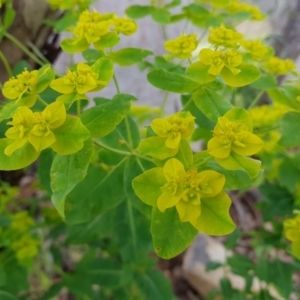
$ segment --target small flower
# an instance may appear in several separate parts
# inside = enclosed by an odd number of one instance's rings
[[[224,159],[230,156],[231,152],[232,151],[239,155],[244,156],[249,156],[254,154],[258,152],[262,147],[263,143],[260,138],[252,133],[252,123],[249,129],[249,124],[243,122],[243,120],[237,119],[231,119],[230,114],[231,110],[222,117],[218,117],[218,122],[213,131],[213,137],[208,143],[208,153],[217,159]]]
[[[267,58],[272,55],[273,50],[272,47],[269,47],[263,44],[261,40],[245,40],[241,43],[243,48],[251,55],[253,59],[258,60],[262,60]]]
[[[236,14],[242,12],[246,12],[250,14],[252,20],[260,21],[261,20],[265,19],[266,16],[262,13],[258,7],[244,3],[232,2],[234,3],[229,3],[225,8],[229,13]]]
[[[225,182],[225,178],[222,174],[209,170],[198,173],[196,169],[185,171],[183,164],[179,160],[172,158],[166,162],[163,168],[163,174],[166,180],[165,185],[161,189],[162,193],[157,200],[158,209],[162,212],[171,207],[176,206],[181,222],[194,222],[201,214],[201,200],[204,198],[212,198],[219,194],[223,189]]]
[[[179,147],[180,140],[189,138],[192,134],[194,130],[194,121],[195,117],[194,117],[188,112],[179,112],[165,119],[161,118],[154,119],[151,124],[151,127],[156,134],[160,137],[166,138],[165,146],[169,148],[176,149]]]
[[[25,94],[26,93],[30,94],[34,92],[35,90],[36,85],[38,81],[38,72],[37,70],[31,71],[26,70],[21,73],[22,74],[17,75],[17,77],[13,77],[8,81],[4,84],[2,92],[5,97],[12,100],[20,101]]]
[[[196,34],[192,34],[188,35],[182,34],[182,35],[175,39],[166,41],[164,45],[165,49],[170,52],[176,55],[176,57],[180,58],[181,59],[186,59],[191,57],[193,55],[191,54],[197,47],[198,43]]]
[[[115,16],[112,20],[111,22],[114,28],[114,29],[117,33],[121,33],[126,36],[129,36],[136,32],[138,28],[136,23],[132,20],[125,18],[117,17]]]
[[[68,70],[66,75],[51,82],[50,87],[55,90],[63,94],[69,94],[74,92],[74,91],[81,95],[83,95],[88,92],[91,91],[97,87],[97,82],[98,74],[89,66],[83,63],[79,63],[77,66],[77,70],[72,72],[73,71]]]
[[[264,68],[270,73],[276,75],[286,75],[293,72],[297,67],[291,59],[283,59],[273,56],[275,57],[271,57],[265,64]]]
[[[14,151],[23,147],[28,142],[33,145],[37,152],[39,152],[52,145],[56,140],[55,136],[52,130],[61,126],[65,122],[66,114],[64,104],[59,102],[54,102],[46,107],[43,112],[33,112],[28,108],[23,106],[19,107],[13,117],[13,120],[7,124],[13,126],[7,130],[5,134],[7,138],[13,140],[13,142],[5,148],[5,155],[11,156]]]
[[[225,51],[213,50],[206,48],[201,50],[199,54],[200,60],[204,65],[210,66],[209,70],[208,68],[208,73],[215,76],[219,75],[224,67],[225,67],[229,68],[234,75],[238,74],[240,71],[237,67],[242,63],[242,57],[240,53],[239,53],[235,50],[229,50]]]
[[[16,253],[16,255],[19,261],[25,261],[34,258],[38,253],[38,248],[39,244],[40,244],[38,240],[33,238],[30,234],[24,234],[20,239],[13,242],[11,246],[12,248]]]
[[[285,236],[289,241],[294,242],[300,242],[300,216],[298,213],[293,219],[289,219],[285,220],[283,225],[284,225]]]
[[[236,47],[241,41],[243,37],[243,35],[228,28],[227,28],[223,25],[219,26],[221,27],[216,28],[210,27],[210,34],[208,38],[208,41],[218,47],[220,46],[232,48]]]

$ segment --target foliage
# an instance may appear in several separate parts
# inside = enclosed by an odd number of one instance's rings
[[[0,293],[1,299],[26,299],[32,294],[26,276],[39,276],[41,291],[40,299],[55,299],[64,287],[77,299],[175,299],[169,282],[155,267],[157,260],[148,254],[154,250],[159,257],[169,259],[183,252],[193,241],[198,232],[216,236],[228,235],[226,245],[232,250],[240,237],[230,213],[232,190],[244,191],[257,186],[264,198],[258,205],[264,221],[271,224],[272,230],[268,232],[263,225],[256,231],[251,232],[253,253],[252,259],[236,252],[224,262],[210,262],[207,268],[211,270],[221,267],[245,278],[247,284],[243,292],[235,291],[226,275],[220,282],[222,299],[273,299],[267,286],[274,285],[279,294],[287,300],[293,291],[292,273],[299,269],[300,250],[299,215],[291,216],[300,203],[299,135],[300,123],[300,84],[294,61],[274,56],[274,49],[260,40],[247,40],[236,29],[238,24],[246,20],[259,21],[267,17],[257,7],[231,0],[198,0],[182,8],[180,0],[168,2],[154,0],[148,5],[132,5],[127,8],[125,17],[119,17],[114,12],[102,13],[88,10],[92,1],[70,0],[47,0],[51,8],[66,11],[56,24],[46,21],[58,32],[68,31],[71,37],[61,40],[61,49],[67,53],[82,53],[83,61],[70,66],[64,75],[57,75],[51,66],[32,54],[40,67],[36,70],[19,70],[3,84],[2,93],[6,99],[0,110],[0,169],[6,171],[26,169],[38,160],[38,188],[44,190],[43,196],[25,200],[20,204],[15,196],[21,192],[2,181],[0,187]],[[149,16],[163,28],[181,20],[194,25],[198,32],[184,33],[164,42],[166,53],[161,57],[149,50],[137,47],[119,48],[121,40],[136,33],[139,19]],[[137,64],[147,73],[148,83],[166,92],[160,110],[137,106],[135,96],[121,92],[114,70],[119,66],[126,67]],[[7,30],[13,22],[15,14],[10,0],[0,2],[6,8],[1,25],[1,38],[10,37]],[[177,113],[167,116],[163,108],[170,92],[180,94],[183,105]],[[117,93],[112,99],[92,98],[91,93],[103,90],[113,80]],[[272,256],[272,250],[279,254],[279,250],[295,256],[285,263],[279,255]],[[251,290],[254,278],[268,285],[258,291]],[[277,83],[278,76],[293,76],[282,84]],[[65,252],[70,254],[70,265],[63,266]],[[264,94],[269,96],[267,104],[257,105]],[[203,146],[197,152],[191,145],[191,141]],[[6,60],[2,57],[9,76],[13,74]],[[172,13],[174,6],[181,10],[179,14]],[[214,291],[210,299],[217,297],[220,291]],[[288,239],[291,243],[291,253],[288,249]],[[56,275],[60,280],[53,284]]]

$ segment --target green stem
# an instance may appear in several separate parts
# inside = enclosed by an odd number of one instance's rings
[[[80,100],[77,100],[77,115],[80,116],[81,114],[81,104],[80,106],[81,102]]]
[[[48,106],[48,103],[45,101],[38,95],[37,97],[38,101],[44,105],[44,106]]]
[[[187,102],[182,109],[182,111],[186,110],[187,108],[192,102],[193,101],[192,96],[191,97]]]
[[[5,31],[4,36],[11,41],[17,46],[29,57],[34,61],[41,66],[45,65],[44,64],[39,58],[34,55],[18,40],[12,35]]]
[[[2,52],[1,50],[0,53],[0,58],[2,62],[9,77],[12,77],[13,75],[12,71],[8,62],[6,58]]]
[[[132,152],[133,148],[133,141],[130,129],[129,121],[128,120],[128,116],[125,116],[125,123],[127,134],[127,136],[130,148],[132,149],[130,149]]]
[[[198,41],[199,44],[205,36],[207,32],[208,29],[205,29],[202,33]]]
[[[265,91],[260,91],[256,97],[249,106],[248,109],[248,110],[252,108],[258,103]]]
[[[211,156],[207,157],[206,159],[204,159],[200,162],[194,165],[192,166],[196,168],[197,168],[205,164],[210,160],[211,160],[212,157]]]
[[[133,213],[131,203],[127,196],[126,198],[126,202],[128,213],[129,223],[131,234],[132,242],[133,246],[134,256],[136,259],[137,251],[137,243],[136,232],[136,228]]]
[[[165,113],[165,107],[168,99],[169,93],[170,92],[165,92],[164,97],[161,104],[160,109],[160,111],[161,115]]]
[[[28,40],[28,44],[31,48],[37,57],[41,59],[42,62],[43,60],[44,64],[51,64],[47,59],[35,45],[29,41]]]
[[[274,125],[276,126],[272,126],[263,128],[256,130],[253,131],[254,134],[264,133],[267,132],[279,129],[281,127],[278,125]]]
[[[113,74],[113,78],[116,89],[118,94],[120,94],[120,90],[118,82],[116,78],[115,74]]]
[[[141,159],[146,160],[152,162],[153,162],[153,160],[149,158],[138,155],[137,153],[133,151],[133,152],[124,151],[109,147],[109,146],[103,144],[99,141],[97,140],[93,140],[96,146],[97,146],[104,149],[121,155],[128,156],[134,156],[138,159]]]
[[[162,28],[163,36],[165,40],[168,40],[168,36],[167,35],[165,26],[161,26]]]

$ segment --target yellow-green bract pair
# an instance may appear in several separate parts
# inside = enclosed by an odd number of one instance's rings
[[[175,207],[182,222],[189,222],[198,230],[209,234],[218,235],[226,234],[232,231],[235,227],[228,213],[231,201],[227,194],[223,191],[225,180],[224,175],[212,170],[203,171],[198,173],[196,168],[186,171],[182,163],[175,158],[171,158],[164,164],[163,168],[156,167],[149,170],[140,175],[133,180],[133,187],[135,192],[140,199],[147,204],[157,208],[162,212],[168,209]]]

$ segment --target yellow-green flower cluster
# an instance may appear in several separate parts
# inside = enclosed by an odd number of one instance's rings
[[[243,36],[242,34],[226,27],[222,24],[219,28],[210,27],[210,34],[208,38],[209,42],[217,47],[223,46],[224,47],[231,48],[235,48],[241,43]]]
[[[240,3],[236,1],[237,2],[232,2],[228,4],[228,5],[224,7],[228,12],[232,14],[236,14],[242,12],[246,12],[250,14],[252,20],[259,21],[265,19],[266,15],[262,13],[258,7],[248,4],[244,3]]]
[[[274,75],[286,75],[291,73],[296,70],[297,67],[291,59],[282,59],[278,57],[274,56],[267,60],[264,65],[264,69],[268,72]]]
[[[285,220],[283,226],[284,224],[284,228],[285,236],[288,240],[292,242],[291,248],[292,250],[293,255],[299,259],[300,259],[300,216],[298,213],[294,218]]]
[[[171,53],[175,55],[173,56],[182,59],[187,59],[191,58],[192,54],[192,53],[197,47],[198,43],[196,34],[191,34],[189,35],[183,34],[175,39],[174,39],[166,41],[164,45],[164,48]]]
[[[151,124],[152,130],[160,137],[165,138],[165,147],[173,149],[178,149],[181,139],[185,139],[189,138],[192,134],[194,130],[195,125],[194,121],[195,117],[193,117],[189,112],[180,112],[173,115],[164,119],[165,118],[158,118],[153,120]]]
[[[7,124],[12,126],[5,133],[6,137],[12,141],[5,149],[5,155],[11,156],[13,152],[25,146],[25,144],[30,143],[34,147],[37,152],[39,152],[49,147],[56,142],[56,137],[52,130],[60,127],[66,121],[66,111],[63,103],[59,102],[54,102],[46,107],[43,112],[34,112],[27,107],[23,106],[19,107],[13,116],[12,120]]]
[[[11,222],[11,226],[2,234],[6,234],[11,243],[11,248],[16,254],[17,259],[21,262],[26,262],[31,259],[35,257],[38,253],[39,241],[35,238],[29,233],[34,224],[34,220],[29,216],[27,211],[23,211],[10,215]]]
[[[265,45],[263,43],[261,40],[243,40],[241,43],[242,47],[244,48],[247,53],[249,53],[252,59],[257,60],[259,61],[264,60],[273,55],[273,48]]]
[[[46,89],[54,77],[54,71],[47,65],[39,70],[30,71],[26,70],[21,73],[15,77],[10,78],[4,85],[2,91],[3,95],[8,99],[18,102],[22,100],[22,104],[29,107],[33,106],[35,103],[39,93],[40,93]]]
[[[97,79],[99,75],[89,66],[83,63],[78,63],[76,71],[72,71],[68,70],[66,75],[60,78],[56,79],[51,82],[50,87],[56,91],[65,94],[71,94],[76,91],[78,94],[83,95],[88,92],[96,90],[98,83],[100,86],[104,82],[98,82]]]
[[[91,12],[89,11],[84,11],[80,16],[77,25],[70,31],[74,34],[74,38],[68,39],[63,40],[61,45],[64,50],[68,52],[81,52],[89,48],[90,45],[93,44],[94,48],[100,50],[112,47],[118,43],[120,39],[118,35],[121,33],[122,34],[127,36],[131,35],[137,31],[137,26],[135,22],[129,19],[116,16],[114,13],[110,13],[102,14],[96,11]]]
[[[94,0],[47,0],[47,1],[52,9],[68,10],[72,10],[75,8],[79,8],[80,10],[87,9],[92,2]]]
[[[235,75],[236,75],[241,71],[237,68],[242,62],[242,55],[238,52],[235,50],[213,50],[206,48],[205,48],[200,51],[199,56],[200,60],[204,65],[209,66],[208,73],[212,75],[216,76],[220,74],[224,67],[226,67]]]
[[[168,208],[175,206],[178,212],[181,222],[187,222],[196,223],[201,214],[201,201],[205,198],[212,198],[221,193],[225,183],[225,179],[224,175],[214,171],[209,170],[200,172],[198,173],[196,169],[185,171],[183,164],[179,160],[172,158],[166,162],[163,168],[163,174],[166,181],[165,185],[161,188],[162,194],[158,197],[157,204],[158,209],[163,212]]]
[[[210,4],[214,7],[222,8],[228,5],[232,0],[196,0],[196,2],[200,2]]]
[[[219,163],[221,159],[225,159],[230,156],[232,152],[233,152],[241,156],[249,156],[254,154],[258,152],[262,147],[263,143],[261,139],[252,133],[252,128],[253,128],[250,116],[247,114],[244,118],[240,119],[236,118],[233,112],[237,109],[232,109],[222,117],[218,117],[218,121],[213,131],[213,137],[208,143],[208,150],[209,154],[213,156]]]
[[[290,110],[289,108],[282,105],[278,105],[264,105],[252,108],[248,111],[252,119],[253,123],[253,127],[257,129],[261,128],[270,127],[276,123],[281,119],[284,114]],[[263,140],[263,147],[260,152],[274,153],[278,148],[278,142],[281,136],[277,130],[270,130],[272,131],[263,132],[257,135]]]
[[[253,127],[255,128],[268,127],[279,121],[285,113],[287,113],[290,109],[287,107],[282,105],[278,105],[274,104],[276,105],[264,105],[252,108],[248,110],[253,122]]]

